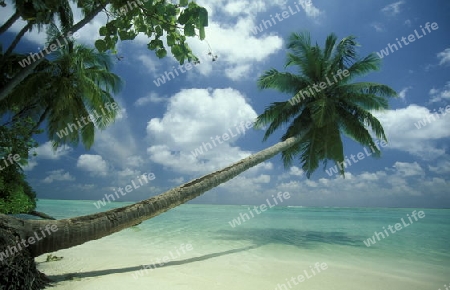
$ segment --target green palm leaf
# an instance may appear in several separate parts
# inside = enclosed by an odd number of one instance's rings
[[[263,113],[259,115],[255,123],[255,128],[262,128],[268,125],[264,137],[264,141],[283,125],[287,125],[287,129],[281,140],[283,141],[291,137],[297,137],[299,141],[289,148],[282,152],[282,159],[285,166],[291,166],[297,157],[308,178],[318,167],[321,160],[326,167],[328,159],[340,165],[340,173],[344,176],[344,152],[341,134],[345,135],[364,146],[370,147],[375,151],[373,156],[380,156],[380,151],[375,145],[373,138],[386,139],[382,125],[370,112],[388,109],[388,98],[397,96],[396,92],[388,86],[370,82],[350,82],[354,79],[364,76],[370,72],[378,70],[380,66],[380,60],[374,53],[359,59],[356,49],[359,45],[354,36],[347,37],[338,42],[336,35],[331,34],[327,37],[324,49],[320,48],[318,44],[312,45],[309,33],[292,33],[286,46],[290,50],[286,58],[286,67],[298,67],[298,75],[271,69],[262,74],[257,82],[260,89],[273,89],[289,95],[290,102],[276,102],[267,107]],[[312,86],[321,84],[326,82],[326,87],[313,92]],[[336,77],[340,69],[341,76],[345,69],[347,77]],[[330,84],[331,79],[335,80]]]
[[[26,113],[36,119],[46,119],[47,133],[55,148],[64,144],[76,145],[81,141],[86,148],[90,148],[94,142],[96,129],[104,129],[116,119],[118,111],[113,109],[105,109],[106,104],[115,103],[113,95],[121,90],[122,83],[119,77],[110,71],[112,67],[111,58],[105,53],[100,53],[93,49],[80,45],[69,44],[65,47],[59,49],[51,61],[47,61],[37,71],[25,80],[16,91],[4,101],[18,103],[25,107],[31,104],[38,104]],[[92,122],[89,116],[97,116]],[[67,134],[61,134],[62,130]]]

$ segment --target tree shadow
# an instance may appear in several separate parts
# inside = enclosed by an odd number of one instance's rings
[[[248,241],[256,245],[277,244],[295,246],[301,248],[314,248],[320,246],[320,244],[341,245],[356,247],[365,247],[364,242],[363,244],[364,237],[349,236],[343,232],[335,231],[329,232],[293,229],[267,228],[237,228],[230,230],[223,230],[216,232],[220,235],[216,239],[240,241]]]
[[[55,282],[67,281],[76,278],[84,278],[97,277],[105,275],[132,272],[136,271],[143,270],[143,265],[138,265],[140,266],[135,266],[122,268],[112,269],[107,269],[85,272],[68,273],[56,275],[48,275],[48,278]],[[229,250],[221,252],[213,253],[197,257],[194,257],[187,259],[175,261],[170,261],[164,264],[158,264],[147,265],[149,270],[165,267],[187,264],[206,260],[222,256],[236,253],[251,250],[260,247],[260,245],[253,245],[242,248]]]
[[[303,249],[309,249],[318,247],[322,244],[337,245],[368,248],[363,243],[364,237],[353,237],[349,236],[343,232],[335,231],[329,232],[293,229],[265,228],[248,228],[243,227],[230,230],[223,230],[217,231],[218,236],[215,239],[238,241],[248,241],[254,245],[205,255],[198,257],[194,257],[187,259],[175,261],[170,261],[162,265],[158,264],[147,265],[149,270],[171,266],[182,265],[206,260],[222,256],[255,249],[268,244],[275,244],[299,247]],[[68,273],[48,276],[52,281],[56,282],[65,281],[69,279],[78,279],[102,276],[105,275],[132,272],[143,270],[143,265],[113,269],[106,269],[86,272]]]

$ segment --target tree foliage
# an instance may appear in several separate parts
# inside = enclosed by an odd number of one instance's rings
[[[264,138],[266,139],[283,125],[287,125],[287,130],[281,139],[283,141],[291,137],[301,137],[300,141],[292,147],[282,152],[282,158],[286,167],[290,167],[297,156],[308,178],[318,167],[321,160],[325,167],[329,159],[339,164],[340,173],[344,176],[344,154],[341,133],[361,144],[370,148],[374,151],[373,157],[381,154],[372,137],[371,130],[375,138],[387,140],[380,122],[370,112],[389,108],[387,98],[397,96],[396,92],[388,86],[371,82],[351,82],[356,79],[378,69],[381,61],[374,53],[362,58],[357,55],[356,48],[358,44],[353,36],[349,36],[338,42],[336,35],[331,34],[327,37],[324,49],[317,44],[312,44],[309,33],[294,33],[290,36],[287,47],[291,51],[287,54],[286,67],[295,67],[298,71],[298,75],[290,72],[280,72],[275,69],[268,70],[258,79],[258,88],[265,89],[271,88],[290,95],[291,99],[287,101],[273,103],[257,118],[256,127],[262,128],[268,125]]]
[[[206,9],[186,0],[180,0],[178,5],[164,0],[104,0],[100,1],[86,0],[73,1],[82,11],[84,18],[74,25],[73,12],[68,0],[14,0],[15,12],[0,28],[0,34],[5,33],[19,19],[26,20],[26,24],[7,47],[0,43],[0,116],[5,121],[0,130],[1,137],[0,158],[5,158],[12,152],[20,152],[20,162],[12,164],[0,172],[0,212],[7,213],[27,212],[35,208],[35,194],[26,181],[21,166],[27,163],[29,149],[38,145],[31,139],[41,126],[46,123],[47,133],[55,148],[60,145],[69,143],[75,145],[81,140],[87,149],[94,143],[95,128],[102,129],[113,122],[117,114],[117,110],[104,112],[101,117],[64,135],[56,134],[68,125],[91,115],[107,103],[114,103],[113,93],[117,93],[120,88],[120,79],[111,72],[111,62],[107,53],[116,53],[117,41],[134,40],[140,33],[150,38],[147,47],[160,58],[165,57],[169,51],[182,64],[186,61],[199,61],[187,44],[187,37],[197,36],[201,39],[205,39],[205,28],[208,24],[208,14]],[[107,21],[99,32],[102,38],[92,42],[98,52],[86,47],[75,45],[71,40],[65,47],[59,47],[55,57],[50,58],[42,57],[25,67],[19,66],[19,61],[29,56],[13,52],[25,34],[34,28],[47,29],[48,39],[47,48],[56,43],[68,43],[63,40],[69,32],[74,33],[98,15],[102,11],[108,15]],[[50,50],[42,51],[46,57]],[[2,1],[1,7],[8,5]]]
[[[96,129],[104,129],[110,124],[114,122],[118,112],[118,107],[112,94],[119,92],[122,84],[120,78],[115,74],[111,72],[112,64],[110,55],[98,52],[85,46],[71,43],[69,46],[62,48],[56,52],[56,56],[50,61],[43,62],[35,72],[30,76],[5,100],[0,102],[4,107],[17,106],[22,108],[17,117],[23,118],[30,117],[37,123],[37,127],[45,123],[47,135],[56,149],[60,145],[68,144],[76,146],[81,141],[88,150],[94,143]]]
[[[63,42],[66,37],[65,31],[76,32],[93,19],[102,11],[106,12],[108,16],[107,22],[99,31],[102,38],[94,42],[95,46],[101,52],[109,51],[116,52],[115,48],[118,40],[132,40],[140,33],[146,35],[150,40],[147,46],[150,50],[154,50],[157,56],[161,58],[167,55],[167,49],[169,48],[174,57],[182,64],[186,61],[198,62],[198,58],[193,54],[186,41],[186,37],[191,37],[197,35],[197,30],[200,40],[205,38],[205,28],[208,24],[208,11],[192,1],[180,0],[180,4],[169,3],[165,0],[149,0],[145,1],[139,0],[105,0],[101,1],[83,0],[76,0],[77,6],[84,12],[84,18],[68,28],[63,29],[63,33],[49,43],[47,47]],[[26,79],[43,60],[41,58],[22,69],[16,74],[4,86],[0,87],[0,100],[5,99],[20,83]],[[165,34],[167,48],[162,40]],[[47,49],[43,53],[46,57],[49,53]],[[16,8],[16,13],[11,17],[14,24],[14,15],[18,15]],[[0,29],[0,34],[4,31],[4,25]],[[47,13],[54,13],[50,9]]]
[[[120,40],[132,40],[141,33],[149,37],[150,40],[147,45],[148,49],[153,50],[159,58],[167,56],[167,50],[162,39],[165,35],[167,45],[170,49],[174,57],[182,64],[187,60],[192,61],[198,60],[192,52],[186,42],[186,37],[191,37],[196,36],[198,31],[199,38],[203,40],[205,37],[205,27],[208,26],[208,14],[206,9],[197,5],[195,2],[190,2],[181,0],[179,4],[168,3],[165,1],[137,1],[128,1],[128,4],[124,4],[124,1],[112,1],[111,6],[111,16],[114,18],[100,28],[100,35],[103,37],[95,42],[96,47],[100,52],[110,50],[115,51],[116,44]]]
[[[30,118],[19,120],[12,120],[0,126],[0,164],[1,168],[0,173],[0,213],[8,214],[27,213],[35,209],[36,205],[36,194],[27,182],[23,172],[22,167],[28,164],[29,155],[33,148],[37,147],[37,143],[30,136],[35,124]],[[13,158],[13,156],[19,157],[19,160]],[[34,133],[39,133],[39,130]]]

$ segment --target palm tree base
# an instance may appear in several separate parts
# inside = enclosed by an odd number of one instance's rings
[[[37,270],[34,258],[29,249],[23,248],[12,256],[9,249],[16,247],[18,242],[15,238],[20,236],[17,231],[13,229],[4,227],[0,224],[0,254],[8,252],[10,257],[6,258],[3,255],[3,260],[0,264],[0,290],[21,290],[25,289],[36,290],[44,289],[45,287],[50,285],[51,280],[44,274]]]

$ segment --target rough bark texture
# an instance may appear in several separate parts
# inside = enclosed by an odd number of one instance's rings
[[[0,290],[26,289],[35,290],[42,289],[49,285],[50,280],[36,269],[36,265],[33,256],[28,249],[19,250],[17,247],[17,240],[20,233],[14,228],[5,227],[0,221],[0,253],[8,253],[8,257],[0,256],[1,260],[0,265]],[[11,254],[12,247],[16,247],[17,251],[13,250],[14,254]]]
[[[248,169],[269,159],[280,152],[294,145],[299,140],[295,138],[290,138],[285,141],[261,151],[225,168],[184,184],[159,195],[131,205],[95,214],[60,220],[23,220],[0,214],[0,228],[9,228],[15,230],[20,240],[38,236],[42,238],[26,248],[33,257],[82,244],[86,242],[104,237],[156,216],[201,195],[211,189],[237,176]],[[24,288],[10,288],[14,289],[26,289]]]

